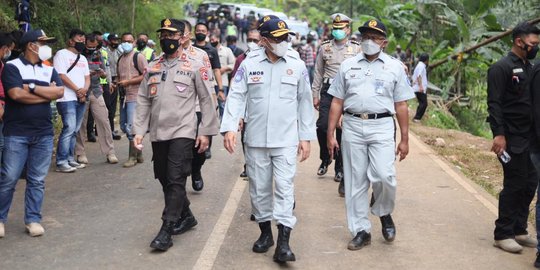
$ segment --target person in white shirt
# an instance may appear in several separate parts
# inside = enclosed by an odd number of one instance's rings
[[[230,48],[222,45],[219,38],[219,35],[213,34],[210,37],[210,44],[215,47],[218,52],[219,60],[220,60],[221,68],[223,91],[223,95],[220,93],[218,100],[219,107],[219,111],[220,119],[223,115],[223,111],[225,106],[225,98],[228,94],[229,82],[229,73],[232,71],[235,64],[236,58]]]
[[[57,71],[65,87],[63,98],[57,100],[57,109],[62,119],[63,127],[58,140],[56,162],[57,167],[56,172],[73,172],[77,169],[84,168],[85,164],[80,164],[76,162],[74,153],[76,141],[76,135],[81,126],[86,107],[86,94],[90,86],[90,73],[87,59],[81,53],[85,48],[85,33],[77,29],[70,30],[69,39],[67,42],[67,48],[58,51],[54,57],[54,67]]]
[[[415,122],[419,122],[423,116],[427,108],[428,103],[427,102],[427,88],[428,84],[426,67],[429,63],[429,54],[424,53],[419,56],[419,61],[417,65],[414,70],[412,78],[413,84],[413,88],[419,104],[413,121]]]

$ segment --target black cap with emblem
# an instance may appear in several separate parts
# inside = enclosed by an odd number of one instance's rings
[[[257,29],[258,30],[260,30],[263,24],[268,21],[271,20],[275,19],[279,19],[280,18],[274,15],[267,15],[262,17],[258,20]]]
[[[362,34],[368,30],[373,30],[382,34],[386,37],[387,33],[387,30],[385,26],[382,22],[378,20],[373,19],[368,21],[364,24],[364,25],[358,28],[359,32]]]
[[[178,32],[184,32],[185,27],[184,23],[179,20],[166,18],[161,21],[161,28],[156,31],[157,32],[165,31]]]
[[[295,33],[291,31],[285,21],[284,21],[280,19],[271,19],[263,23],[259,30],[261,35],[267,37],[273,37],[275,38],[280,37],[286,34],[295,35]]]

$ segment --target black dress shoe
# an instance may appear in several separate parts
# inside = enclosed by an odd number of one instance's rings
[[[274,245],[273,236],[271,226],[271,221],[267,221],[265,222],[259,223],[259,227],[261,231],[260,237],[257,239],[252,248],[253,252],[258,253],[262,253],[267,252],[270,247]]]
[[[342,179],[339,184],[338,188],[338,192],[340,197],[344,197],[345,195],[344,184],[344,180]]]
[[[278,237],[276,249],[273,257],[274,261],[280,263],[284,263],[290,261],[295,261],[295,254],[291,250],[289,244],[290,235],[292,230],[291,228],[278,224]]]
[[[396,233],[396,231],[394,223],[390,214],[380,217],[381,222],[382,226],[382,234],[386,241],[390,242],[394,241]]]
[[[191,211],[192,210],[187,210],[180,219],[174,226],[172,234],[174,235],[178,235],[183,233],[196,226],[198,223]]]
[[[247,174],[245,170],[240,174],[240,177],[245,178],[247,177]]]
[[[331,159],[330,161],[323,160],[321,163],[317,172],[317,175],[321,176],[326,174],[328,169],[328,167],[331,163]]]
[[[203,189],[204,185],[203,179],[200,171],[195,173],[192,173],[191,179],[192,177],[192,188],[196,191],[200,191]]]
[[[343,172],[337,172],[334,178],[334,181],[337,182],[341,182],[343,178]]]
[[[172,236],[171,234],[175,223],[173,222],[168,221],[164,221],[162,226],[158,234],[151,243],[150,246],[152,248],[161,251],[167,251],[173,244],[172,240]]]
[[[121,140],[121,135],[114,133],[112,133],[112,136],[113,140]]]
[[[348,244],[348,249],[351,250],[358,250],[370,244],[371,242],[371,235],[365,231],[361,231],[357,233],[357,234]]]
[[[255,221],[256,220],[254,215],[252,214],[251,213],[250,218],[251,221]]]

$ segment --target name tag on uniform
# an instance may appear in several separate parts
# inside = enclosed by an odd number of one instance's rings
[[[375,90],[376,94],[380,95],[383,94],[384,90],[384,81],[382,80],[377,79],[376,81],[375,79]]]
[[[523,71],[523,69],[521,68],[515,68],[517,69],[513,69],[513,73],[515,74],[518,73],[522,73]]]

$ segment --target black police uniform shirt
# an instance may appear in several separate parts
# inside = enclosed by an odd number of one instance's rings
[[[505,136],[507,144],[507,149],[514,153],[521,153],[529,147],[532,123],[530,81],[533,65],[529,62],[524,63],[523,60],[512,52],[510,52],[504,57],[490,67],[488,71],[488,120],[494,137],[500,135]]]
[[[533,134],[531,144],[531,150],[536,153],[540,151],[540,91],[540,61],[537,61],[533,68],[533,70],[531,73],[530,89],[532,98],[533,122]]]
[[[211,67],[213,69],[219,69],[222,67],[221,66],[218,53],[217,50],[208,43],[207,43],[203,46],[199,46],[195,44],[194,46],[203,50],[207,53],[210,61]]]
[[[54,135],[52,120],[52,112],[50,102],[46,102],[35,104],[26,104],[17,102],[10,98],[9,93],[16,87],[22,88],[24,84],[34,83],[39,86],[49,86],[51,82],[55,82],[57,86],[63,86],[63,82],[55,69],[42,64],[41,62],[34,65],[21,55],[19,58],[10,61],[6,64],[2,73],[2,82],[5,90],[6,102],[5,113],[3,118],[4,124],[4,128],[3,132],[5,136],[41,136]]]

